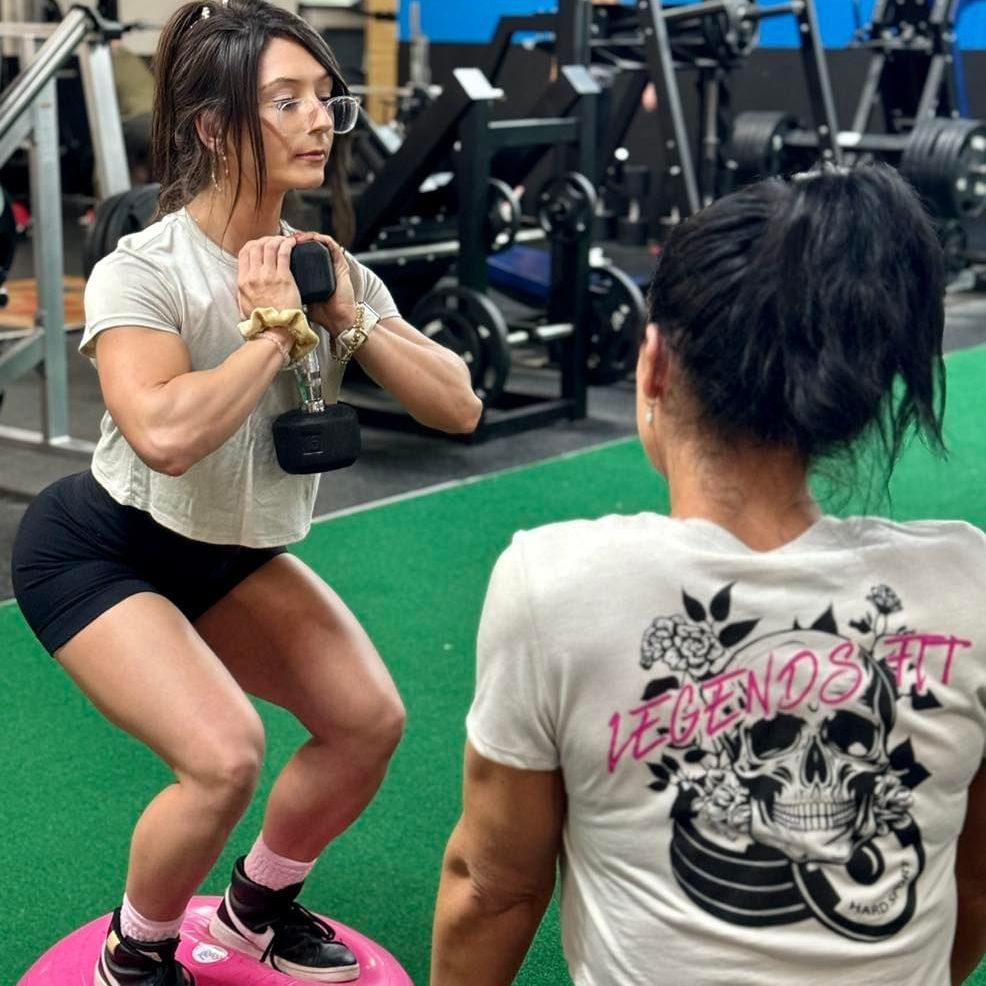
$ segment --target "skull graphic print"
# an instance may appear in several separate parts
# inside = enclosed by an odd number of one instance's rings
[[[890,586],[875,586],[865,598],[870,609],[852,622],[853,636],[841,633],[831,606],[808,627],[788,622],[789,629],[766,630],[763,619],[729,620],[734,586],[721,588],[707,604],[683,592],[684,613],[658,615],[642,635],[640,663],[649,676],[639,704],[610,718],[609,771],[626,759],[647,764],[650,789],[671,800],[671,867],[679,887],[693,903],[722,920],[744,926],[769,926],[814,919],[841,935],[861,941],[880,941],[897,933],[913,917],[925,856],[920,829],[912,816],[916,788],[930,775],[915,758],[910,739],[895,732],[898,703],[911,700],[916,710],[933,714],[938,705],[924,670],[909,693],[902,690],[914,673],[913,641],[949,642],[947,673],[956,650],[968,642],[936,635],[920,635],[889,622],[904,606]]]

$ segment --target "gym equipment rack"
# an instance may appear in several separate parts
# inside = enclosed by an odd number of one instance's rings
[[[42,430],[38,431],[0,425],[0,442],[73,454],[91,454],[95,445],[70,435],[63,279],[64,264],[59,143],[55,77],[72,55],[78,52],[95,155],[97,184],[103,197],[127,190],[130,184],[123,134],[112,76],[110,41],[122,35],[123,27],[84,7],[74,6],[59,24],[0,23],[0,36],[21,38],[21,72],[0,95],[0,167],[26,143],[30,160],[31,209],[34,221],[34,265],[39,289],[34,331],[2,333],[5,341],[16,340],[0,356],[0,390],[35,369],[43,373]]]
[[[664,7],[660,0],[639,0],[634,5],[597,7],[589,46],[589,58],[596,64],[616,65],[632,79],[612,107],[606,136],[602,143],[604,161],[611,162],[637,115],[645,87],[653,82],[657,97],[658,132],[664,137],[665,159],[663,196],[676,218],[686,218],[732,188],[727,154],[731,124],[728,111],[731,101],[729,85],[734,68],[755,48],[762,20],[792,15],[797,22],[802,60],[821,158],[835,165],[841,162],[834,97],[814,1],[803,0],[760,7],[755,0],[714,0]],[[701,137],[696,144],[691,143],[682,108],[676,69],[695,68],[699,73]],[[698,167],[692,149],[698,149]],[[563,6],[578,0],[562,0]]]
[[[577,290],[590,281],[588,257],[594,205],[596,110],[598,87],[583,66],[565,65],[538,104],[543,115],[513,120],[493,119],[494,105],[504,96],[478,68],[458,68],[440,97],[422,112],[409,136],[358,200],[355,256],[379,273],[392,289],[403,311],[425,301],[425,294],[455,267],[457,289],[440,287],[432,291],[425,330],[458,342],[485,399],[482,421],[468,441],[482,441],[564,419],[584,418],[587,401],[586,340],[588,307],[587,290]],[[565,176],[541,204],[542,228],[517,230],[511,241],[544,240],[547,232],[552,254],[552,284],[546,314],[547,324],[530,328],[530,339],[556,343],[561,379],[557,398],[507,391],[511,335],[500,313],[487,299],[491,179],[495,177],[511,188],[554,148],[557,174]],[[451,161],[455,177],[455,239],[426,240],[448,226],[401,222],[401,218],[416,213],[422,184]],[[423,430],[409,415],[373,394],[361,392],[355,402],[364,423],[403,430]],[[462,329],[475,339],[475,345],[462,346]],[[441,299],[445,299],[448,314],[441,313]]]

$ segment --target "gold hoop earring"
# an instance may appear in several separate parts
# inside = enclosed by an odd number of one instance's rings
[[[217,159],[221,160],[223,167],[224,179],[228,179],[228,167],[226,155],[221,151],[211,157],[211,178],[212,184],[216,191],[222,193],[222,187],[217,179],[216,172],[216,163]]]

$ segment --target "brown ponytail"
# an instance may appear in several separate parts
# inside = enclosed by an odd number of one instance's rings
[[[153,64],[155,83],[151,138],[152,169],[162,186],[158,206],[158,216],[175,211],[183,206],[202,185],[209,172],[205,151],[194,132],[190,134],[179,128],[175,88],[169,83],[176,76],[176,63],[182,54],[186,37],[201,18],[202,4],[188,3],[177,11],[164,27],[160,36]]]

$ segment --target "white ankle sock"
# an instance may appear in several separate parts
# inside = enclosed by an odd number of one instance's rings
[[[135,909],[126,894],[123,900],[120,919],[121,929],[124,936],[144,942],[159,941],[178,937],[184,914],[173,921],[160,922],[147,919]]]
[[[266,844],[261,833],[245,860],[244,867],[247,876],[256,883],[273,890],[280,890],[286,887],[303,881],[314,867],[316,860],[305,862],[292,860],[272,852]]]

